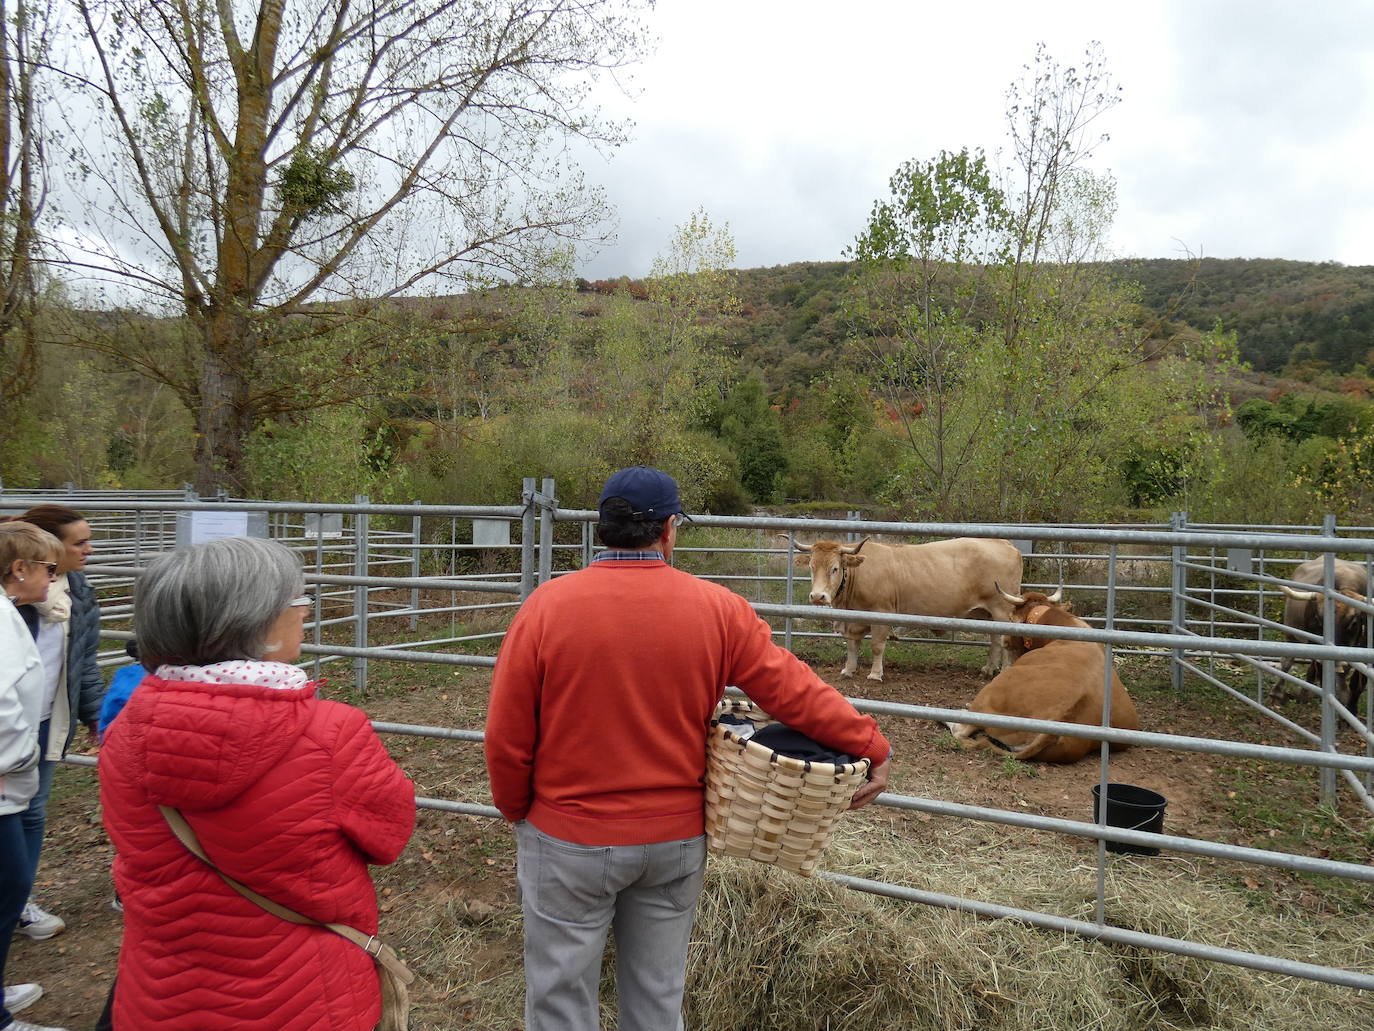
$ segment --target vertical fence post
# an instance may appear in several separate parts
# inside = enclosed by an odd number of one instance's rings
[[[355,547],[354,576],[364,578],[368,576],[369,566],[368,555],[370,527],[369,514],[361,511],[356,513],[354,521]],[[369,590],[367,584],[358,584],[354,589],[355,622],[354,627],[354,648],[368,648],[368,631],[367,620],[369,601]],[[358,656],[354,658],[355,687],[361,694],[367,689],[368,662],[365,657]],[[368,495],[355,495],[354,503],[358,505],[367,505],[370,501]]]
[[[1374,684],[1366,680],[1363,696],[1364,708],[1364,723],[1367,731],[1374,732]],[[1374,555],[1367,554],[1364,561],[1365,577],[1365,596],[1369,597],[1374,594],[1370,587],[1371,581],[1374,581]],[[1367,648],[1374,637],[1374,614],[1365,613],[1364,632],[1362,643]],[[1374,773],[1366,772],[1360,776],[1366,791],[1374,790]],[[1366,742],[1365,753],[1366,757],[1374,757],[1374,744]],[[1350,675],[1364,678],[1365,674],[1358,670]],[[1360,713],[1356,710],[1352,715],[1359,717]]]
[[[446,567],[448,575],[453,578],[457,578],[457,516],[450,516],[450,548]],[[456,591],[449,591],[448,605],[450,612],[450,636],[457,637]]]
[[[787,536],[785,593],[785,605],[790,606],[794,605],[795,531],[789,530]],[[784,648],[792,651],[793,621],[792,616],[786,616],[784,620]]]
[[[317,581],[314,593],[314,613],[313,642],[318,650],[322,642],[322,596],[326,585]],[[315,547],[315,572],[317,577],[323,574],[324,511],[318,513],[318,520]],[[313,658],[313,679],[318,680],[320,676],[321,656],[317,650]]]
[[[1217,548],[1213,545],[1209,550],[1209,574],[1208,597],[1212,605],[1222,604],[1217,595],[1217,577],[1216,573],[1217,553]],[[1209,607],[1207,611],[1208,623],[1208,637],[1217,638],[1217,609]],[[1207,664],[1210,673],[1216,675],[1216,656],[1214,652],[1208,651]]]
[[[582,544],[582,567],[585,568],[590,565],[594,556],[594,536],[593,523],[584,520],[581,524]]]
[[[538,580],[540,584],[547,582],[552,576],[553,564],[554,519],[557,506],[555,494],[555,481],[551,478],[543,478],[539,501],[539,557]]]
[[[419,578],[421,574],[421,548],[422,518],[418,514],[412,517],[412,539],[413,545],[412,552],[411,571],[410,575],[414,578]],[[414,611],[409,620],[410,629],[415,632],[418,628],[418,610],[420,606],[420,592],[418,587],[411,589],[410,607]],[[421,499],[414,499],[413,504],[420,505]]]
[[[1333,703],[1336,680],[1336,660],[1326,659],[1322,660],[1321,747],[1323,751],[1335,751],[1336,719]],[[1326,551],[1323,562],[1323,583],[1326,591],[1323,600],[1323,644],[1329,646],[1335,643],[1336,606],[1335,601],[1335,551]],[[1334,806],[1336,802],[1337,777],[1335,769],[1322,767],[1319,776],[1322,804]],[[1327,514],[1323,520],[1323,534],[1328,537],[1335,537],[1335,515]]]
[[[1186,613],[1185,594],[1187,579],[1187,573],[1182,564],[1186,558],[1186,548],[1180,544],[1175,544],[1172,549],[1171,572],[1171,614],[1170,633],[1179,636],[1185,631]],[[1172,651],[1171,666],[1171,683],[1176,692],[1183,689],[1183,649],[1175,647]],[[1181,532],[1187,519],[1186,513],[1176,512],[1171,515],[1170,525],[1172,532]]]
[[[1112,541],[1108,549],[1106,611],[1103,629],[1110,633],[1115,629],[1118,544]],[[1103,649],[1104,666],[1102,727],[1111,728],[1111,711],[1113,694],[1114,646],[1108,642]],[[1103,740],[1100,744],[1100,762],[1097,822],[1100,827],[1104,825],[1108,798],[1110,743]],[[1106,869],[1105,840],[1098,838],[1097,892],[1094,921],[1100,926],[1105,924]]]
[[[534,501],[536,490],[536,479],[527,476],[523,479],[522,500],[521,561],[520,584],[520,598],[522,602],[527,598],[534,588],[536,571],[535,566],[536,558],[535,523]]]

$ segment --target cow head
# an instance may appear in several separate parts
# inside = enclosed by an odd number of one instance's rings
[[[1370,599],[1354,590],[1339,588],[1335,602],[1334,642],[1339,646],[1366,646],[1366,615],[1363,609],[1343,602],[1342,598],[1355,602],[1369,603]],[[1280,584],[1281,591],[1293,601],[1307,603],[1296,607],[1285,605],[1284,621],[1289,625],[1316,634],[1322,634],[1324,617],[1322,613],[1323,592],[1298,590]],[[1360,697],[1364,690],[1365,678],[1353,667],[1340,663],[1337,668],[1337,677],[1342,703],[1354,713]],[[1316,660],[1310,660],[1307,679],[1314,684],[1320,684],[1320,663]],[[1283,670],[1289,669],[1289,660],[1284,660]]]
[[[865,538],[853,546],[831,541],[819,541],[809,546],[798,541],[795,545],[799,552],[794,561],[798,567],[809,567],[812,577],[809,599],[812,604],[834,606],[846,587],[851,571],[864,562],[864,557],[858,553],[869,538]]]
[[[994,584],[1002,598],[1012,606],[1012,618],[1014,622],[1037,624],[1066,625],[1078,625],[1081,621],[1071,615],[1072,603],[1063,601],[1063,587],[1048,595],[1041,592],[1028,591],[1018,595],[1009,594]],[[1018,658],[1027,651],[1048,643],[1049,639],[1007,635],[1004,639],[1004,647],[1014,656]]]
[[[1363,635],[1364,610],[1342,602],[1341,597],[1357,602],[1368,603],[1369,599],[1355,591],[1342,589],[1336,592],[1337,596],[1335,601],[1337,638],[1339,644],[1358,641]],[[1323,599],[1322,591],[1307,591],[1293,589],[1281,584],[1280,589],[1286,596],[1295,601],[1320,604]],[[1317,633],[1321,632],[1319,609],[1308,608],[1308,612],[1313,614],[1310,618],[1316,621],[1309,625],[1298,627]]]

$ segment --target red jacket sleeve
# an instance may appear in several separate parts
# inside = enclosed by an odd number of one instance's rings
[[[826,746],[879,763],[888,757],[892,748],[872,717],[858,712],[836,689],[819,678],[807,664],[773,642],[769,625],[755,614],[741,597],[742,612],[735,617],[741,621],[732,658],[731,681],[774,718]]]
[[[537,651],[531,627],[536,601],[527,600],[513,620],[501,646],[493,676],[486,723],[484,748],[494,805],[509,822],[517,822],[527,815],[533,800],[533,767],[534,749],[538,734],[538,713],[541,683]]]
[[[414,784],[389,754],[362,711],[354,709],[341,722],[333,751],[333,804],[342,830],[372,864],[393,863],[403,851],[414,829],[416,811]]]

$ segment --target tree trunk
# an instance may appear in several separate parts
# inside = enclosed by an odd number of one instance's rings
[[[205,359],[201,374],[195,457],[197,466],[196,489],[203,496],[213,495],[222,489],[232,495],[244,497],[247,489],[247,472],[244,461],[244,445],[253,421],[248,398],[249,380],[247,366],[235,357],[246,355],[252,346],[248,328],[242,320],[221,315],[208,321],[205,327]]]

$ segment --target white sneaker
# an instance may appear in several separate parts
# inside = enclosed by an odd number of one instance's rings
[[[65,1028],[39,1025],[22,1020],[14,1019],[5,1031],[69,1031]]]
[[[43,996],[43,988],[35,982],[8,986],[4,987],[4,1008],[14,1013],[26,1008]]]
[[[42,909],[30,900],[24,907],[15,933],[24,935],[35,941],[45,941],[59,934],[65,930],[66,925],[63,919]]]

